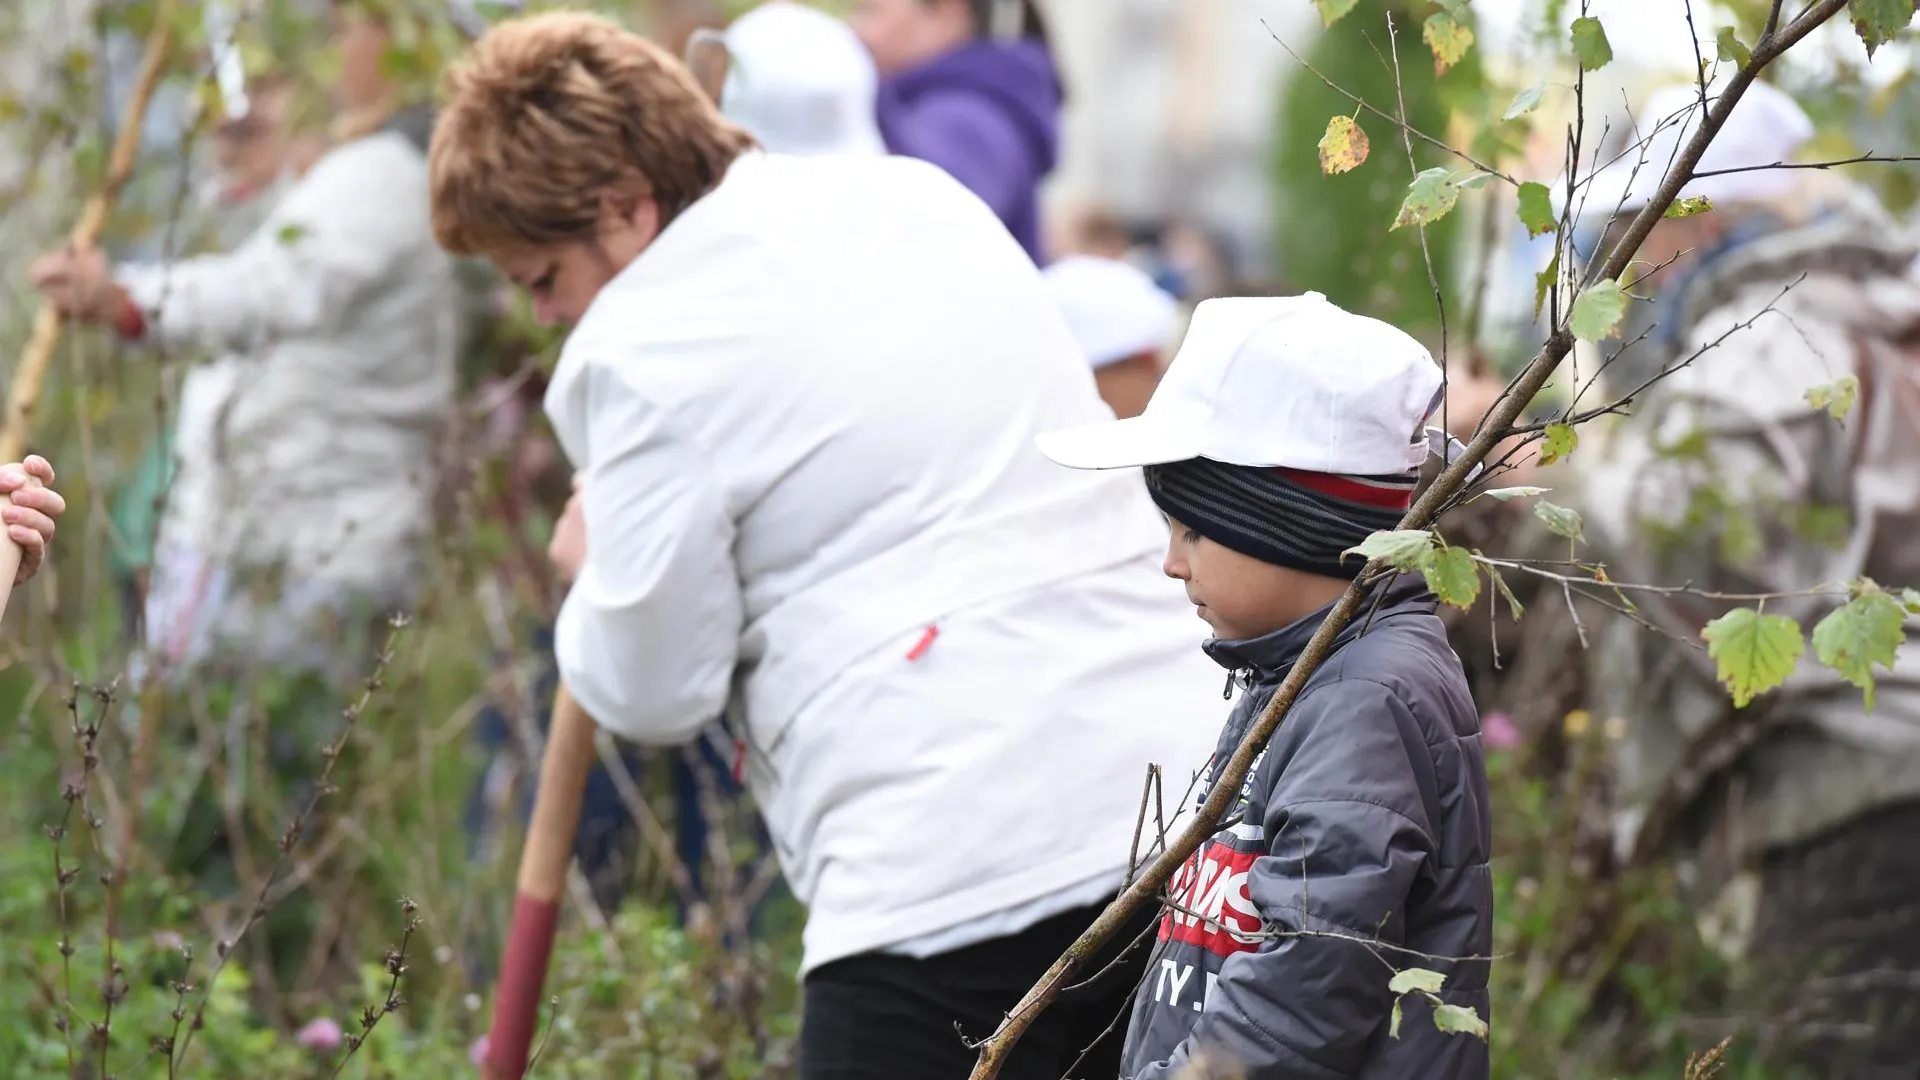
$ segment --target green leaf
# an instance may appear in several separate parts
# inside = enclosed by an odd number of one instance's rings
[[[1461,1033],[1474,1035],[1484,1039],[1487,1034],[1487,1025],[1472,1008],[1448,1004],[1435,1003],[1433,1017],[1436,1028],[1444,1033],[1452,1034]]]
[[[1577,298],[1572,309],[1571,328],[1576,337],[1591,341],[1598,341],[1615,335],[1626,310],[1628,298],[1618,281],[1610,279],[1592,285]]]
[[[1911,614],[1920,615],[1920,591],[1912,588],[1905,588],[1902,593],[1901,599],[1904,607]]]
[[[1603,26],[1597,18],[1584,16],[1574,20],[1571,27],[1571,38],[1574,51],[1582,70],[1591,72],[1606,66],[1614,56]]]
[[[276,234],[276,241],[283,246],[293,246],[306,236],[308,230],[303,226],[296,223],[289,223],[282,226]]]
[[[1539,459],[1541,465],[1550,465],[1567,457],[1577,448],[1579,441],[1578,433],[1571,425],[1563,423],[1553,423],[1547,425],[1543,432],[1543,439]]]
[[[1541,82],[1528,87],[1517,94],[1502,117],[1502,122],[1512,120],[1531,112],[1541,104],[1547,83]]]
[[[1342,560],[1347,555],[1356,553],[1370,560],[1378,558],[1399,570],[1407,571],[1420,567],[1422,558],[1433,545],[1434,537],[1430,530],[1388,530],[1371,533],[1360,545],[1342,552]]]
[[[1464,609],[1470,609],[1477,598],[1481,585],[1477,568],[1469,551],[1461,547],[1431,548],[1422,557],[1421,568],[1429,588],[1442,602]]]
[[[1420,172],[1411,183],[1390,231],[1409,225],[1427,225],[1443,217],[1452,210],[1457,201],[1460,189],[1449,169],[1442,167],[1433,167]]]
[[[1337,115],[1329,119],[1326,130],[1318,144],[1320,162],[1323,173],[1332,175],[1350,171],[1366,161],[1370,150],[1370,140],[1352,116]]]
[[[1508,585],[1497,569],[1490,569],[1489,573],[1498,591],[1505,599],[1509,605],[1512,617],[1516,622],[1521,620],[1524,616],[1524,606]]]
[[[1536,276],[1536,303],[1534,317],[1538,318],[1543,307],[1545,298],[1555,287],[1560,272],[1561,252],[1557,246],[1554,255],[1548,266]]]
[[[1857,376],[1850,374],[1829,383],[1814,387],[1805,392],[1804,398],[1810,407],[1827,410],[1835,421],[1844,421],[1856,402],[1860,385]]]
[[[1389,1037],[1398,1040],[1399,1032],[1403,1017],[1402,998],[1396,997],[1393,1002],[1390,1015]]]
[[[1911,22],[1915,11],[1913,0],[1848,0],[1849,15],[1856,31],[1865,45],[1869,60],[1880,45],[1888,43]]]
[[[1520,184],[1518,192],[1518,214],[1521,221],[1526,227],[1530,238],[1552,232],[1557,226],[1557,216],[1553,209],[1550,190],[1545,184],[1531,181]]]
[[[1468,0],[1434,0],[1437,5],[1456,19],[1464,21],[1467,17],[1467,12],[1469,7]]]
[[[1423,39],[1434,55],[1436,75],[1442,75],[1465,56],[1474,41],[1474,36],[1470,28],[1446,11],[1440,11],[1430,16],[1423,25]]]
[[[1791,673],[1806,647],[1800,626],[1788,617],[1763,614],[1752,608],[1738,608],[1711,621],[1703,628],[1701,636],[1707,642],[1710,656],[1716,661],[1718,678],[1729,687],[1735,707],[1744,707],[1757,696],[1781,685]]]
[[[1849,602],[1826,616],[1815,626],[1812,637],[1816,658],[1864,691],[1866,710],[1873,711],[1875,697],[1873,667],[1876,663],[1891,670],[1896,651],[1904,641],[1904,625],[1907,613],[1901,602],[1872,583],[1867,581],[1859,587]]]
[[[1674,200],[1662,215],[1664,219],[1680,219],[1711,211],[1714,207],[1707,196],[1689,196]]]
[[[1748,47],[1739,40],[1735,27],[1727,26],[1719,29],[1717,36],[1717,54],[1720,59],[1743,68],[1751,62],[1751,53]]]
[[[1479,172],[1468,170],[1458,174],[1454,178],[1455,185],[1463,190],[1473,190],[1486,186],[1493,178],[1493,174],[1489,172]]]
[[[1495,489],[1488,489],[1480,494],[1504,502],[1516,498],[1531,497],[1546,493],[1550,489],[1542,487],[1528,486],[1515,486]]]
[[[1396,973],[1389,984],[1389,991],[1396,995],[1402,995],[1415,990],[1431,993],[1437,993],[1445,986],[1445,976],[1441,973],[1426,969],[1416,968],[1409,968]]]
[[[1554,534],[1577,541],[1582,539],[1583,520],[1578,511],[1543,501],[1535,505],[1535,514]]]
[[[1356,6],[1357,0],[1314,0],[1315,6],[1318,10],[1323,21],[1323,26],[1330,26],[1350,12]]]

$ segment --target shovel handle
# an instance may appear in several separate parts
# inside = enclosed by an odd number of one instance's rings
[[[594,720],[584,712],[563,684],[557,693],[541,766],[537,793],[521,859],[514,908],[503,957],[486,1054],[486,1076],[491,1080],[520,1080],[524,1076],[542,1002],[542,995],[579,824],[586,781],[596,757]]]

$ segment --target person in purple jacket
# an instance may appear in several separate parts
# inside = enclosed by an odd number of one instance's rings
[[[859,0],[851,25],[872,54],[882,78],[875,110],[889,152],[934,162],[982,198],[1037,263],[1043,262],[1038,188],[1057,162],[1059,111],[1063,96],[1042,20],[1031,0]]]

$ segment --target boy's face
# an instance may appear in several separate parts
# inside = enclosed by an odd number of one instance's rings
[[[1258,637],[1279,629],[1325,604],[1318,594],[1323,590],[1302,590],[1303,579],[1328,582],[1253,558],[1207,539],[1177,520],[1168,518],[1171,534],[1163,572],[1184,584],[1189,600],[1197,606],[1197,613],[1221,640],[1241,640]],[[1345,582],[1332,582],[1343,590]]]

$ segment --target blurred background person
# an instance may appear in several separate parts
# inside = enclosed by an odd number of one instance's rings
[[[877,106],[880,129],[889,151],[938,164],[986,202],[1036,262],[1044,262],[1039,190],[1059,159],[1058,125],[1063,93],[1041,14],[1030,0],[859,0],[852,17],[852,26],[871,53],[882,77]]]
[[[436,441],[452,406],[454,360],[461,329],[451,260],[432,240],[427,220],[423,126],[381,66],[392,39],[385,23],[343,3],[333,9],[332,31],[342,62],[336,93],[335,145],[286,191],[248,238],[231,252],[154,264],[110,267],[98,251],[61,251],[42,257],[33,269],[34,284],[69,315],[115,326],[125,338],[169,346],[196,346],[222,356],[226,376],[203,381],[175,453],[178,475],[167,499],[146,613],[149,658],[176,669],[217,659],[326,672],[357,671],[363,658],[330,626],[362,626],[371,615],[407,606],[417,585],[429,535]]]
[[[722,37],[731,60],[720,103],[726,116],[752,133],[769,152],[798,154],[883,154],[887,151],[875,117],[878,76],[872,58],[846,24],[817,9],[791,0],[769,0],[736,19]]]
[[[1694,180],[1679,194],[1710,198],[1713,211],[1659,222],[1639,252],[1636,289],[1654,292],[1652,308],[1608,358],[1609,397],[1666,374],[1596,452],[1574,457],[1591,551],[1621,581],[1686,582],[1713,593],[1635,595],[1640,617],[1615,619],[1593,645],[1594,708],[1626,721],[1617,756],[1622,801],[1617,840],[1630,857],[1674,856],[1696,904],[1719,913],[1722,946],[1786,998],[1758,1003],[1781,1017],[1782,1058],[1818,1077],[1907,1077],[1920,1059],[1920,1000],[1910,980],[1920,956],[1920,653],[1903,649],[1867,699],[1840,673],[1805,656],[1783,689],[1736,709],[1705,650],[1674,648],[1735,606],[1723,594],[1772,594],[1764,609],[1812,626],[1839,602],[1821,587],[1865,578],[1897,584],[1920,581],[1920,412],[1914,372],[1920,360],[1920,283],[1910,273],[1917,245],[1863,188],[1825,171],[1741,171]],[[1691,82],[1657,91],[1637,116],[1646,145],[1596,174],[1584,204],[1604,247],[1656,188],[1664,163],[1699,125],[1701,88]],[[1748,169],[1793,159],[1815,126],[1789,95],[1758,81],[1748,87],[1700,169]],[[1859,397],[1839,420],[1809,391],[1854,377]]]
[[[1118,259],[1077,254],[1054,262],[1042,272],[1095,379],[1101,397],[1120,419],[1140,415],[1159,381],[1181,317],[1177,301],[1140,269]]]

